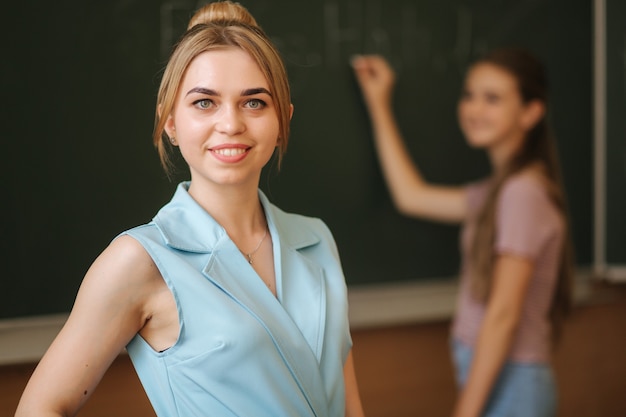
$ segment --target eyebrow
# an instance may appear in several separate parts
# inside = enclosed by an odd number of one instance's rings
[[[262,87],[258,87],[258,88],[247,89],[247,90],[242,91],[241,95],[243,96],[247,96],[252,95],[261,94],[265,93],[271,97],[272,95],[267,89]]]
[[[214,90],[202,87],[194,87],[185,94],[188,95],[193,93],[197,93],[214,96],[221,96],[218,92]],[[241,96],[248,96],[265,93],[271,97],[272,95],[266,88],[262,87],[254,88],[244,90],[241,92]]]

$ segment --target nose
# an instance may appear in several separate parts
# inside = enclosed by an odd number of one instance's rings
[[[215,126],[217,131],[226,135],[231,136],[242,133],[245,129],[245,123],[242,114],[236,106],[225,105],[218,111],[218,118]]]

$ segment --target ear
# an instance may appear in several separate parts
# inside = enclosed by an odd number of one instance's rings
[[[171,138],[175,137],[175,126],[173,120],[171,112],[168,116],[166,121],[164,125],[164,129],[169,138]],[[163,115],[163,110],[162,105],[160,102],[157,107],[157,114],[160,119]]]
[[[176,128],[174,123],[174,119],[171,113],[167,118],[164,125],[164,129],[170,139],[172,139],[176,137]]]
[[[522,117],[522,125],[527,131],[532,129],[545,115],[546,111],[545,103],[539,100],[532,100],[527,104]]]

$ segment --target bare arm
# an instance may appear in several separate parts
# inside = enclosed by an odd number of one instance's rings
[[[396,208],[405,215],[446,222],[462,222],[466,213],[465,197],[461,188],[432,185],[425,181],[414,162],[412,161],[394,117],[391,101],[395,75],[390,66],[382,57],[373,55],[356,57],[352,62],[356,77],[361,89],[372,123],[374,140],[382,170]]]
[[[529,260],[511,255],[500,255],[495,264],[493,286],[484,321],[481,328],[467,380],[453,413],[453,417],[476,417],[480,416],[486,403],[495,381],[507,357],[516,328],[520,320],[524,301],[533,271],[533,264]]]
[[[352,351],[348,355],[344,368],[344,376],[346,396],[346,410],[345,417],[364,417],[364,413],[360,399],[354,366]]]
[[[134,239],[125,236],[116,240],[98,257],[85,276],[68,320],[38,365],[25,389],[16,412],[15,417],[73,416],[87,400],[112,362],[132,337],[141,329],[147,318],[143,308],[148,297],[156,268],[148,255]]]

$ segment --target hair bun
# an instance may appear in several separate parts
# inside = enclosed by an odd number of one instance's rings
[[[244,24],[249,26],[258,27],[258,25],[256,21],[246,8],[237,2],[227,1],[219,1],[217,2],[209,3],[197,10],[189,21],[188,28],[189,29],[196,25],[201,24],[217,23],[218,22],[234,24]]]

